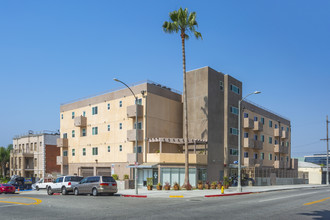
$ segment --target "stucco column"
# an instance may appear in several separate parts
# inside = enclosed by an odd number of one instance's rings
[[[194,140],[194,154],[196,154],[196,140]]]
[[[158,166],[158,183],[162,182],[161,181],[161,169],[159,164]]]
[[[160,149],[159,150],[161,154],[162,152],[162,141],[159,142],[159,147]]]
[[[22,168],[22,176],[25,177],[25,167],[26,169],[25,165],[26,167],[26,162],[24,157],[21,157],[22,165],[21,170]]]

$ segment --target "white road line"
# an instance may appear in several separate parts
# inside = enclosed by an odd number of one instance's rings
[[[11,205],[1,205],[0,208],[4,207],[15,206],[20,206],[22,204],[13,204]]]
[[[263,202],[275,200],[281,199],[292,198],[290,197],[304,196],[310,194],[316,194],[321,192],[310,192],[312,193],[307,193],[295,195],[282,197],[275,198],[263,200],[259,200],[259,202]]]

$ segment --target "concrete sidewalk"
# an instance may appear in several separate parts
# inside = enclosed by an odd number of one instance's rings
[[[135,189],[121,190],[117,193],[122,196],[132,197],[151,198],[187,198],[200,197],[204,197],[221,196],[221,190],[217,189],[216,190],[212,189],[208,190],[204,189],[205,190],[193,190],[189,191],[185,190],[177,190],[179,191],[171,190],[167,191],[163,190],[159,191],[156,189],[149,191],[145,188],[138,189],[138,197],[135,193]],[[284,190],[296,189],[307,188],[315,188],[328,187],[325,185],[318,185],[301,184],[297,185],[286,185],[264,186],[255,186],[249,187],[247,186],[242,188],[243,193],[237,193],[237,187],[231,187],[223,191],[226,196],[235,195],[241,195],[249,193],[256,193],[273,191]]]

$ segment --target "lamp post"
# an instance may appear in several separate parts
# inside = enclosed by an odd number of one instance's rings
[[[136,196],[138,193],[138,186],[137,182],[138,176],[137,168],[138,162],[138,104],[138,100],[136,96],[129,86],[123,82],[116,78],[113,79],[113,80],[123,84],[124,85],[128,88],[133,95],[135,99],[136,110],[135,121],[135,128],[136,132],[135,145],[136,156],[135,161],[135,188]]]
[[[242,192],[241,179],[241,121],[240,123],[241,119],[241,102],[249,96],[254,94],[258,94],[262,92],[258,91],[255,91],[255,92],[249,94],[240,100],[239,99],[238,106],[238,185],[237,190],[238,192]]]

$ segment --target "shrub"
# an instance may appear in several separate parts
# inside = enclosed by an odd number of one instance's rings
[[[119,179],[117,174],[113,174],[112,177],[116,180],[118,180]]]
[[[123,180],[129,179],[129,175],[127,174],[125,174],[123,179],[125,179]]]

